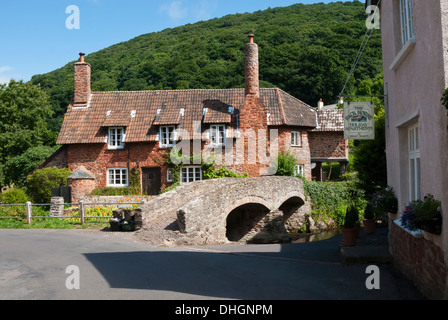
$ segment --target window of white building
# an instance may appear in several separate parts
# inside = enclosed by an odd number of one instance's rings
[[[412,126],[408,128],[408,139],[409,161],[409,185],[410,201],[421,199],[420,182],[420,157],[419,134],[418,124]]]
[[[414,34],[413,13],[413,0],[400,0],[400,8],[401,24],[402,44],[405,45],[410,39],[414,38]]]

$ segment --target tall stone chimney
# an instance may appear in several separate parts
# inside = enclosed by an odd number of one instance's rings
[[[86,63],[84,59],[85,53],[80,53],[80,62],[75,63],[74,70],[74,82],[75,86],[74,95],[74,106],[86,106],[89,100],[91,92],[91,67],[89,63]]]
[[[249,38],[249,43],[246,44],[245,49],[245,92],[246,96],[250,95],[256,97],[260,97],[259,86],[259,60],[258,45],[254,41],[254,35],[250,33]]]

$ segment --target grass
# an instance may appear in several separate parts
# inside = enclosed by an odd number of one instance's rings
[[[74,210],[67,214],[65,218],[54,218],[50,217],[49,211],[42,207],[33,207],[32,215],[36,217],[49,217],[47,218],[32,218],[30,226],[27,224],[27,220],[24,218],[0,218],[0,229],[97,229],[95,230],[109,228],[109,221],[108,217],[112,217],[114,208],[99,207],[95,206],[94,208],[86,208],[86,217],[99,217],[97,218],[85,218],[85,225],[81,225],[79,210]],[[0,209],[0,217],[24,216],[25,215],[22,209],[8,211]]]

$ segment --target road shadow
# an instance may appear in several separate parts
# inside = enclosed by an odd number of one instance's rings
[[[366,285],[366,265],[344,265],[338,255],[337,244],[340,237],[312,243],[284,244],[274,246],[275,250],[269,251],[264,245],[194,247],[173,249],[151,248],[147,251],[89,253],[83,254],[101,274],[112,288],[165,291],[175,292],[203,297],[249,300],[406,300],[423,299],[410,281],[406,279],[389,264],[380,265],[382,290],[367,290]]]

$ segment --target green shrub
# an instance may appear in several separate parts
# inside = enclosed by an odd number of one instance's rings
[[[26,193],[23,189],[18,188],[14,188],[1,193],[0,194],[0,204],[24,204],[30,200]],[[17,206],[11,207],[5,206],[7,207],[0,207],[0,216],[20,216],[25,214],[25,206]]]
[[[359,213],[358,209],[354,206],[351,206],[347,208],[343,226],[347,229],[354,228],[355,224],[355,223],[359,221]]]
[[[296,168],[297,164],[297,160],[294,155],[286,151],[281,151],[278,155],[277,161],[275,163],[277,167],[277,171],[275,175],[278,176],[295,176]]]
[[[27,193],[32,199],[34,203],[49,203],[51,200],[51,189],[61,186],[67,186],[67,177],[72,173],[68,168],[59,169],[55,167],[51,168],[46,168],[37,170],[32,174],[27,177]]]
[[[0,194],[0,203],[3,204],[24,204],[28,201],[30,200],[28,196],[24,190],[19,188],[13,188],[1,193]]]
[[[355,207],[361,212],[365,206],[366,200],[364,200],[364,192],[362,189],[358,188],[356,183],[344,181],[342,182],[322,182],[308,181],[303,178],[305,192],[311,203],[313,208],[313,217],[323,220],[330,218],[338,225],[342,225],[344,222],[347,209],[351,206]]]

